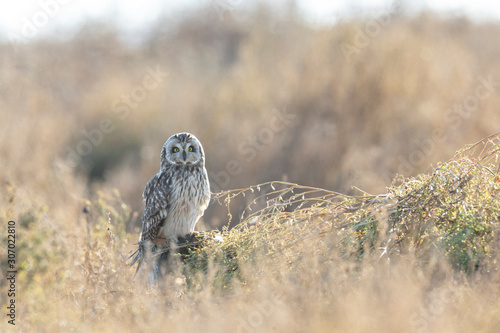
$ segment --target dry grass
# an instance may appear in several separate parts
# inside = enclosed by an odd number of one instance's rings
[[[145,43],[131,47],[120,40],[119,34],[105,24],[85,27],[73,40],[40,40],[13,51],[9,45],[0,45],[0,140],[0,221],[17,221],[17,329],[25,331],[135,331],[139,330],[267,332],[276,331],[498,332],[500,325],[499,221],[498,134],[451,155],[463,145],[498,131],[500,100],[496,91],[483,100],[474,111],[463,115],[447,112],[475,93],[480,77],[500,77],[497,23],[473,23],[464,18],[444,19],[428,14],[413,18],[397,15],[348,64],[337,46],[351,41],[369,19],[358,18],[329,27],[310,27],[293,10],[278,12],[261,7],[249,13],[236,12],[222,20],[207,8],[182,19],[165,19],[147,35]],[[146,274],[135,274],[124,261],[134,250],[141,215],[140,195],[147,180],[158,170],[160,146],[171,133],[187,130],[197,134],[205,148],[212,183],[219,186],[200,229],[221,228],[225,241],[221,244],[208,239],[181,264],[174,261],[171,271],[158,288],[149,290]],[[148,66],[168,72],[163,82],[123,119],[112,108],[113,102],[142,82]],[[74,168],[67,164],[67,149],[75,147],[106,117],[117,126]],[[267,143],[259,142],[252,154],[244,149],[275,122],[273,109],[295,116]],[[216,184],[217,174],[229,170],[234,171],[227,184]],[[242,166],[237,172],[226,165],[232,159]],[[0,296],[2,307],[7,303],[5,291]],[[2,255],[0,263],[3,272],[7,262]],[[0,330],[11,329],[3,319]]]
[[[400,331],[475,331],[496,332],[500,324],[500,273],[497,266],[500,228],[498,199],[499,181],[500,133],[461,151],[451,160],[438,166],[431,174],[404,180],[390,188],[388,194],[375,196],[366,194],[355,197],[321,189],[280,182],[275,182],[215,194],[215,200],[226,206],[231,217],[231,201],[238,196],[252,197],[242,217],[243,222],[234,228],[223,230],[224,242],[213,241],[211,234],[182,262],[174,260],[166,277],[153,289],[148,288],[148,271],[141,270],[133,282],[133,271],[123,262],[134,247],[125,227],[132,214],[116,192],[108,196],[103,194],[94,202],[84,202],[86,209],[79,220],[86,228],[86,235],[65,234],[71,238],[57,241],[58,233],[43,222],[43,215],[23,217],[20,221],[18,249],[22,268],[18,276],[19,296],[19,327],[24,330],[69,331],[159,330],[166,327],[173,331],[197,330],[214,331],[365,331],[369,330]]]

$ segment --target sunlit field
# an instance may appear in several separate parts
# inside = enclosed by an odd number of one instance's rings
[[[260,5],[246,11],[218,11],[212,6],[174,17],[165,15],[139,40],[129,41],[111,23],[89,22],[73,35],[32,39],[27,44],[4,41],[0,46],[0,219],[2,226],[1,331],[44,332],[191,331],[220,332],[500,332],[500,199],[500,73],[500,24],[425,13],[411,16],[396,8],[340,20],[332,26],[307,23],[295,7],[273,8]],[[140,232],[144,184],[159,170],[161,147],[168,137],[184,130],[195,134],[203,144],[213,199],[196,229],[207,233],[188,256],[173,256],[168,275],[151,287],[146,269],[136,272],[125,260],[135,251]],[[15,299],[15,327],[8,321]],[[213,241],[214,228],[220,231],[224,241]]]

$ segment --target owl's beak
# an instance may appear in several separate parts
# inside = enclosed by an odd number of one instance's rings
[[[187,157],[186,151],[183,151],[182,154],[183,160],[186,161]]]

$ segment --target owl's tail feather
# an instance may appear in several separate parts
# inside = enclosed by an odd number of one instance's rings
[[[134,279],[144,260],[144,256],[145,250],[143,241],[139,241],[139,242],[134,245],[138,245],[138,246],[137,250],[130,255],[125,261],[132,259],[130,266],[131,268],[136,262],[138,263],[137,268],[134,274]]]

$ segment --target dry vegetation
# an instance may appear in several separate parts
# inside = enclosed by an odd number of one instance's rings
[[[496,332],[500,331],[499,215],[499,138],[498,134],[454,154],[460,148],[498,131],[500,103],[497,84],[485,85],[484,80],[500,78],[500,24],[474,23],[464,18],[444,18],[429,14],[411,17],[395,12],[375,35],[347,59],[339,45],[356,45],[357,36],[375,17],[355,18],[327,27],[306,25],[292,6],[278,10],[260,6],[247,13],[235,11],[221,18],[209,7],[179,18],[163,17],[139,44],[128,45],[110,25],[90,22],[72,38],[39,40],[14,49],[6,43],[0,45],[0,176],[0,221],[17,221],[17,307],[16,330],[31,331],[221,331],[252,332],[273,331]],[[124,262],[137,242],[141,211],[140,196],[146,182],[158,169],[160,147],[172,132],[193,131],[204,145],[215,197],[200,228],[238,226],[223,229],[224,244],[207,240],[181,264],[173,264],[172,271],[157,289],[149,290],[144,273],[131,280],[134,272]],[[156,68],[167,74],[139,100],[126,103],[123,95],[132,94]],[[103,135],[79,164],[69,153],[98,128]],[[4,279],[0,298],[3,310],[7,299]],[[0,257],[1,271],[5,272],[6,256]],[[9,326],[3,318],[0,331]]]

